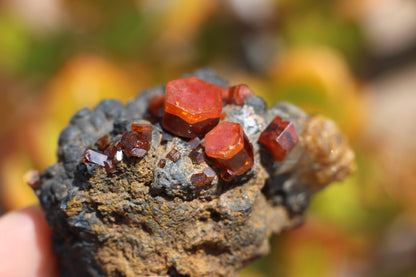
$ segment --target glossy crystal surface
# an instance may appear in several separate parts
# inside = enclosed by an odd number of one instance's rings
[[[150,142],[146,137],[147,135],[143,133],[132,131],[124,133],[120,140],[120,144],[123,149],[126,156],[129,157],[137,157],[141,158],[149,151],[150,147]]]
[[[222,92],[225,88],[204,81],[196,77],[188,77],[167,82],[164,111],[162,126],[167,130],[179,136],[192,138],[198,136],[202,136],[217,124],[221,115],[222,109]]]
[[[229,88],[228,101],[229,104],[239,105],[240,106],[244,105],[246,99],[251,97],[254,96],[254,92],[246,85],[245,84],[241,84]]]
[[[193,150],[192,150],[188,156],[192,161],[195,164],[201,164],[204,160],[204,154],[200,152]]]
[[[201,139],[200,141],[199,137],[194,137],[196,138],[191,139],[188,143],[191,149],[196,150],[200,148],[201,144]]]
[[[85,150],[84,157],[84,162],[86,162],[96,164],[100,166],[105,166],[105,162],[108,158],[108,156],[104,154],[89,148]]]
[[[172,149],[171,149],[169,153],[165,156],[168,158],[172,161],[175,162],[179,160],[181,156],[180,152],[175,148],[174,148]]]
[[[143,123],[134,123],[132,124],[131,125],[131,130],[138,133],[140,137],[142,140],[146,140],[150,143],[152,139],[152,131],[153,127],[151,124]]]
[[[195,186],[200,187],[205,186],[211,184],[215,177],[215,173],[212,169],[208,168],[205,168],[202,173],[193,174],[191,177],[191,183]]]
[[[273,158],[278,161],[282,161],[298,142],[298,137],[293,123],[284,120],[277,115],[270,124],[266,128],[261,134],[259,138],[259,142],[265,146],[269,151]]]
[[[229,122],[222,122],[207,134],[205,138],[205,150],[206,154],[223,172],[230,171],[230,175],[242,175],[252,167],[254,163],[253,152],[252,146],[244,132],[240,124]]]

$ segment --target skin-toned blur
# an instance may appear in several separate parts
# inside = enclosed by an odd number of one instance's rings
[[[57,271],[49,240],[51,233],[39,208],[20,209],[39,203],[27,183],[29,170],[42,170],[56,162],[57,138],[73,114],[82,107],[92,107],[103,98],[115,98],[125,101],[137,95],[142,89],[160,84],[201,67],[210,67],[233,84],[245,83],[269,105],[281,100],[289,101],[312,113],[320,113],[336,121],[355,149],[357,161],[357,171],[343,183],[333,184],[314,196],[305,215],[305,223],[296,229],[273,238],[270,255],[253,263],[241,273],[240,277],[291,276],[295,277],[350,276],[416,276],[416,147],[413,141],[416,129],[416,2],[409,0],[341,0],[324,1],[304,0],[199,0],[122,1],[62,0],[2,0],[0,5],[0,188],[0,255],[6,263],[0,261],[0,276],[55,276]]]

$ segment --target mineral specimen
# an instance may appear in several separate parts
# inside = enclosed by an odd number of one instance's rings
[[[44,171],[38,181],[34,181],[32,186],[46,214],[47,220],[54,230],[53,247],[60,263],[61,276],[173,276],[177,277],[218,276],[234,276],[251,261],[269,253],[269,236],[292,228],[301,222],[302,215],[312,194],[334,181],[340,181],[353,170],[354,154],[333,122],[321,116],[311,116],[291,104],[281,102],[268,109],[262,99],[253,95],[238,92],[244,101],[221,101],[230,90],[226,83],[208,70],[200,70],[190,76],[170,82],[166,85],[145,91],[125,105],[115,100],[104,100],[91,110],[85,108],[76,113],[59,137],[58,162]],[[282,146],[285,150],[284,155],[278,154],[279,162],[274,159],[275,154],[259,143],[260,138],[277,116],[293,125],[293,131],[286,124],[282,131],[291,135],[293,148]],[[283,139],[273,140],[285,146],[288,139],[287,134]],[[195,153],[203,156],[205,152],[209,158],[201,160]],[[298,137],[298,144],[294,143],[294,129]]]

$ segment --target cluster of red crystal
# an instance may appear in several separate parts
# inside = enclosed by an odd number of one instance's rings
[[[254,163],[252,146],[244,132],[242,127],[239,123],[226,122],[222,122],[209,132],[205,137],[205,152],[207,156],[211,158],[215,165],[221,169],[221,177],[225,180],[229,180],[236,176],[241,175],[248,171],[252,167]]]
[[[174,134],[185,138],[201,137],[218,124],[222,110],[222,95],[225,88],[204,81],[196,77],[188,77],[167,82],[166,88],[164,112],[162,121],[162,125],[165,129]]]
[[[189,145],[192,150],[188,157],[196,164],[201,164],[204,160],[204,153],[197,151],[202,147],[200,138],[205,135],[205,153],[221,171],[221,177],[228,182],[235,176],[242,175],[252,167],[254,162],[252,146],[239,123],[223,122],[217,125],[222,115],[223,104],[244,105],[245,100],[255,95],[248,86],[243,84],[227,88],[208,83],[196,77],[188,77],[167,82],[166,94],[157,94],[150,98],[148,112],[156,119],[162,117],[162,125],[165,130],[182,137],[191,138]],[[117,163],[121,161],[123,152],[127,157],[135,157],[142,158],[149,150],[152,137],[152,124],[132,124],[131,131],[124,133],[120,139],[110,144],[108,135],[98,140],[96,144],[99,150],[87,149],[84,155],[84,162],[89,162],[105,167],[108,173],[113,171]],[[277,116],[262,133],[259,140],[270,152],[275,160],[282,161],[290,150],[294,147],[298,140],[293,124]],[[210,170],[208,176],[205,172],[192,175],[192,182],[197,186],[201,186],[211,181],[214,173]],[[175,162],[180,158],[180,152],[176,149],[172,149],[165,157]],[[164,132],[162,142],[173,139],[169,133]],[[159,167],[164,167],[166,163],[165,158],[159,162]]]
[[[115,169],[115,165],[122,160],[123,153],[128,157],[134,157],[141,158],[145,156],[150,149],[150,144],[152,137],[152,124],[139,124],[133,123],[131,126],[132,131],[128,131],[123,134],[120,139],[109,144],[109,136],[107,135],[99,139],[96,143],[99,150],[96,150],[89,148],[84,152],[84,163],[91,163],[96,164],[105,168],[107,172],[111,172]]]
[[[259,138],[259,142],[265,146],[270,152],[273,158],[278,161],[282,161],[286,156],[298,142],[298,137],[294,126],[292,122],[282,120],[278,115],[273,120],[261,134]]]
[[[254,96],[254,92],[246,85],[245,84],[241,84],[239,85],[233,86],[226,90],[224,94],[223,95],[223,99],[224,103],[225,103],[242,106],[245,102],[245,100],[253,96]]]

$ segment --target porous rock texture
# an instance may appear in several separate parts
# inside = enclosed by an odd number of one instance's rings
[[[157,122],[153,127],[151,149],[144,158],[125,158],[112,173],[107,173],[103,167],[82,162],[85,149],[93,146],[99,138],[107,134],[115,141],[134,122],[147,117],[147,102],[153,94],[164,93],[164,86],[144,91],[136,98],[125,105],[115,100],[103,100],[92,110],[85,108],[76,113],[61,134],[59,140],[58,162],[44,171],[38,186],[35,191],[46,214],[47,220],[54,230],[53,247],[60,263],[61,276],[234,276],[245,266],[252,261],[267,254],[269,250],[268,240],[270,236],[297,225],[311,195],[333,181],[340,181],[353,170],[354,155],[335,125],[329,120],[320,116],[311,116],[291,104],[279,103],[268,110],[262,99],[256,96],[249,98],[244,106],[226,105],[222,111],[227,115],[222,120],[240,123],[253,146],[254,152],[254,166],[244,174],[227,183],[219,177],[219,171],[208,160],[196,165],[187,155],[192,151],[186,140],[176,137],[169,141],[162,141],[162,129]],[[300,141],[283,162],[275,162],[264,147],[257,143],[260,133],[276,115],[294,123]],[[194,186],[190,180],[192,175],[200,173],[208,166],[218,172],[211,184],[202,187]],[[200,70],[192,74],[204,80],[223,86],[228,86],[210,70]],[[175,147],[182,155],[175,163],[168,158],[163,168],[159,166],[159,160],[166,158],[167,153]]]

